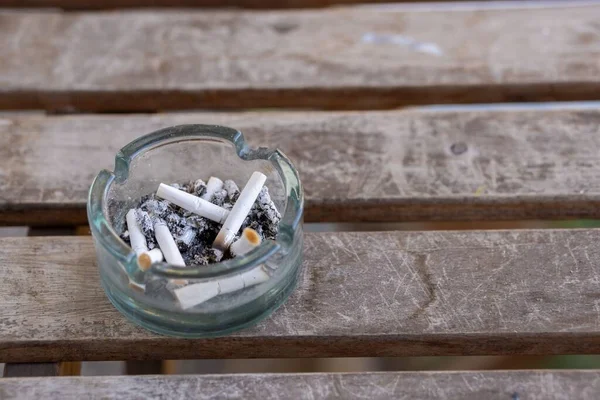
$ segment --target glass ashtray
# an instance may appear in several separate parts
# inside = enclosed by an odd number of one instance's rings
[[[281,151],[264,148],[252,149],[248,147],[241,132],[227,127],[208,125],[182,125],[162,129],[139,138],[122,148],[116,155],[114,173],[104,169],[97,175],[90,189],[87,207],[88,218],[96,250],[101,282],[107,296],[115,307],[130,320],[156,333],[182,337],[207,337],[227,334],[254,324],[274,311],[287,299],[295,287],[302,265],[303,229],[303,193],[298,174],[291,162]],[[163,262],[153,264],[146,272],[139,269],[135,252],[119,236],[126,229],[125,216],[129,209],[134,208],[141,197],[156,192],[159,183],[184,182],[216,176],[223,180],[232,179],[242,188],[255,170],[267,175],[266,185],[273,201],[282,216],[276,240],[264,240],[256,249],[242,256],[209,265],[182,268]],[[183,308],[174,297],[155,298],[144,293],[143,283],[151,278],[165,282],[212,283],[237,277],[258,269],[268,278],[260,283],[229,293],[217,295],[202,303],[190,308]]]

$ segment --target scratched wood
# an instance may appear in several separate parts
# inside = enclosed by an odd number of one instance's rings
[[[386,0],[266,0],[154,0],[106,0],[102,1],[96,0],[0,0],[0,7],[25,8],[43,8],[48,7],[66,9],[64,10],[108,9],[138,7],[217,7],[221,8],[228,7],[241,7],[254,9],[305,8],[310,8],[323,7],[340,4],[371,3],[379,3],[388,1]],[[418,0],[421,2],[436,1],[453,1],[451,0]],[[400,0],[396,2],[410,2],[415,0]]]
[[[0,119],[0,223],[18,225],[86,225],[85,205],[88,188],[97,172],[103,168],[113,169],[114,157],[119,148],[139,136],[167,126],[191,123],[221,124],[242,130],[253,146],[280,147],[298,167],[305,188],[307,221],[349,222],[368,221],[380,222],[442,220],[497,220],[575,218],[598,218],[600,201],[600,110],[559,109],[547,111],[480,111],[438,112],[422,110],[365,112],[211,113],[101,116],[6,116]]]
[[[107,9],[141,7],[216,7],[220,8],[229,7],[239,7],[255,9],[267,9],[306,8],[327,7],[325,6],[361,3],[385,3],[389,0],[150,0],[37,0],[0,0],[0,7],[27,8],[43,8],[48,7],[65,9],[66,10]],[[457,0],[418,0],[419,3],[436,2],[452,2]],[[416,0],[397,0],[396,3],[409,3]]]
[[[600,387],[600,372],[596,370],[576,370],[572,371],[498,371],[476,372],[408,372],[329,374],[272,374],[194,375],[140,377],[108,377],[4,379],[0,381],[0,393],[3,399],[76,398],[117,398],[121,399],[156,398],[164,399],[197,397],[200,392],[203,399],[292,399],[296,400],[313,399],[371,399],[375,400],[400,399],[423,400],[444,399],[485,400],[573,400],[596,400]]]
[[[84,237],[13,238],[0,240],[0,304],[4,305],[0,320],[0,362],[34,362],[69,360],[102,360],[224,358],[337,357],[503,354],[581,354],[600,353],[600,272],[600,230],[520,230],[516,231],[337,233],[305,234],[304,271],[297,289],[285,305],[258,326],[227,337],[199,340],[185,340],[154,335],[128,322],[110,304],[99,286],[92,240]]]
[[[600,99],[600,42],[598,34],[599,4],[581,7],[447,11],[410,11],[385,8],[344,7],[318,10],[262,12],[192,10],[79,13],[9,11],[0,13],[0,53],[4,56],[0,68],[0,109],[35,108],[64,111],[144,111],[194,108],[295,107],[337,109],[362,109],[389,108],[410,104],[569,100]]]

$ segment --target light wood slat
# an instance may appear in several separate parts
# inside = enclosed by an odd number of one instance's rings
[[[103,168],[113,169],[114,156],[118,149],[136,137],[167,126],[192,123],[222,124],[242,130],[252,146],[280,147],[293,160],[300,171],[305,190],[307,221],[369,221],[384,222],[418,220],[510,220],[521,219],[598,218],[600,201],[600,110],[586,109],[545,111],[479,111],[465,112],[412,110],[362,113],[351,112],[213,113],[105,116],[8,116],[0,119],[0,224],[27,225],[78,225],[86,223],[85,206],[88,188],[97,172]]]
[[[365,7],[380,9],[387,9],[413,11],[433,11],[465,9],[475,10],[496,9],[533,9],[557,7],[563,8],[584,6],[594,2],[596,0],[397,0],[393,2],[385,0],[245,0],[115,0],[0,0],[0,7],[15,8],[54,8],[79,11],[88,10],[111,10],[123,8],[159,8],[166,7],[173,8],[190,7],[227,8],[232,7],[254,9],[277,9],[314,8],[341,5],[353,5],[358,4]]]
[[[193,375],[139,377],[109,377],[0,379],[0,391],[4,399],[75,398],[82,396],[86,398],[117,398],[121,399],[156,398],[192,398],[201,393],[203,399],[258,399],[262,400],[277,399],[365,399],[382,400],[393,399],[430,400],[434,399],[495,400],[573,400],[596,400],[600,385],[600,373],[596,370],[579,370],[575,371],[499,371],[477,372],[409,372],[326,374],[271,374]]]
[[[137,7],[216,7],[220,8],[229,7],[241,7],[253,9],[267,9],[308,8],[323,7],[341,4],[372,3],[385,3],[390,1],[384,0],[266,0],[150,0],[107,0],[103,1],[95,0],[0,0],[0,7],[25,8],[43,8],[48,7],[59,8],[67,10],[95,10]],[[420,2],[448,2],[457,0],[417,0]],[[397,0],[396,3],[408,3],[413,2],[416,0]]]
[[[126,321],[110,304],[100,289],[91,239],[81,237],[0,239],[0,281],[5,288],[0,293],[0,304],[4,305],[0,321],[0,360],[7,362],[42,361],[213,358],[456,355],[493,354],[571,354],[600,353],[600,315],[598,308],[600,249],[600,231],[594,230],[348,233],[306,234],[304,271],[298,288],[285,305],[270,318],[255,327],[227,337],[202,340],[184,340],[153,335]]]
[[[5,365],[3,375],[4,378],[28,377],[47,376],[59,376],[60,372],[59,363],[21,363],[13,364],[9,363]],[[0,389],[0,394],[2,394],[1,399],[5,398],[1,388]]]
[[[147,11],[87,13],[35,12],[4,12],[0,14],[0,51],[3,55],[0,71],[0,109],[40,108],[52,110],[131,111],[202,108],[293,107],[336,109],[363,109],[388,108],[411,104],[600,99],[600,42],[597,35],[600,6],[579,7],[442,12],[397,11],[393,8],[378,10],[356,7],[301,11],[257,12],[219,11]]]

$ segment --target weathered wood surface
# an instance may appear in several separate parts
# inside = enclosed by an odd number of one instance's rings
[[[430,400],[437,399],[490,400],[573,400],[597,400],[600,389],[600,372],[596,370],[578,370],[574,371],[498,371],[476,372],[411,372],[324,374],[271,374],[193,375],[139,377],[105,377],[0,379],[0,395],[4,400],[17,399],[21,400],[47,398],[111,398],[126,399],[153,398],[157,399],[196,398],[201,394],[201,399],[291,399],[295,400],[310,399],[365,399],[380,400],[395,399]]]
[[[0,240],[0,304],[4,305],[0,320],[0,361],[17,362],[77,360],[176,359],[193,358],[302,357],[509,354],[579,354],[600,353],[600,246],[600,230],[518,231],[341,233],[305,234],[305,269],[298,288],[285,305],[258,326],[227,337],[202,340],[184,340],[154,335],[126,321],[108,302],[99,285],[91,239],[80,237],[58,238],[17,238]]]
[[[0,12],[0,51],[4,59],[0,65],[0,109],[38,108],[63,111],[143,111],[168,109],[290,107],[337,109],[361,109],[390,108],[408,104],[569,100],[600,99],[600,43],[598,29],[600,5],[584,7],[474,10],[447,12],[398,11],[392,7],[380,9],[345,7],[320,10],[263,12],[217,11],[147,11],[80,13],[42,12]]]
[[[257,9],[315,8],[341,4],[370,3],[385,3],[389,0],[0,0],[0,7],[27,8],[44,8],[48,7],[66,9],[64,10],[109,9],[139,7],[216,7],[220,8],[231,7],[239,7]],[[457,0],[417,0],[420,2],[434,2],[455,1]],[[416,0],[396,0],[396,3],[411,2]]]
[[[13,364],[9,363],[4,366],[3,378],[26,377],[49,376],[59,376],[60,372],[60,363],[49,362],[51,363],[21,363]],[[2,389],[0,389],[0,398],[4,400]]]
[[[253,146],[279,147],[294,161],[299,170],[305,188],[307,221],[351,222],[366,221],[389,222],[397,221],[574,218],[598,218],[600,202],[600,110],[563,110],[544,111],[490,111],[450,112],[414,110],[362,113],[345,112],[253,113],[206,113],[108,116],[7,116],[0,119],[0,224],[27,225],[77,225],[86,223],[85,206],[88,188],[97,172],[103,168],[113,169],[114,155],[122,146],[139,136],[167,126],[192,123],[222,124],[242,130]]]

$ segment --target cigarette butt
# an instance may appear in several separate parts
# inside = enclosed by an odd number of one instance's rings
[[[177,279],[170,281],[175,285],[184,285],[188,284],[188,281],[183,279]]]
[[[137,220],[136,209],[130,209],[126,215],[126,220],[131,246],[134,252],[139,255],[144,252],[148,251],[146,239],[142,232]]]
[[[223,181],[216,177],[211,176],[208,181],[206,187],[206,192],[200,197],[206,201],[210,201],[215,193],[223,188]]]
[[[219,287],[216,281],[209,282],[203,282],[190,285],[174,290],[174,294],[182,309],[187,309],[202,303],[218,295],[219,293]]]
[[[183,309],[190,308],[205,302],[221,294],[225,294],[235,292],[248,287],[254,286],[267,281],[271,278],[264,266],[261,265],[251,270],[238,275],[208,282],[204,282],[190,285],[174,290],[174,294]]]
[[[265,282],[271,278],[265,267],[262,265],[255,268],[242,274],[241,274],[245,284],[245,288],[257,285],[261,283]]]
[[[222,279],[218,281],[219,289],[219,294],[230,293],[239,290],[243,289],[245,286],[244,280],[242,274]]]
[[[150,268],[152,264],[159,262],[163,260],[163,254],[161,250],[157,248],[150,250],[140,254],[137,259],[138,266],[142,271],[146,271]]]
[[[249,252],[255,248],[260,245],[262,240],[260,236],[254,229],[250,228],[245,228],[243,232],[241,237],[230,246],[230,251],[234,257],[243,255]]]
[[[227,218],[229,214],[229,211],[223,208],[201,198],[161,183],[157,191],[156,195],[177,205],[191,212],[219,223],[223,223]]]
[[[184,267],[185,263],[174,240],[172,235],[168,228],[164,222],[159,220],[160,221],[155,222],[154,227],[156,239],[166,261],[171,264],[175,266],[179,266]]]
[[[261,265],[239,275],[219,280],[219,293],[224,294],[233,292],[265,282],[270,279],[270,275],[267,272],[264,266]]]
[[[265,175],[257,171],[255,171],[250,178],[241,192],[238,199],[226,219],[213,244],[213,247],[223,251],[227,250],[231,244],[257,198],[263,186],[267,179]]]

